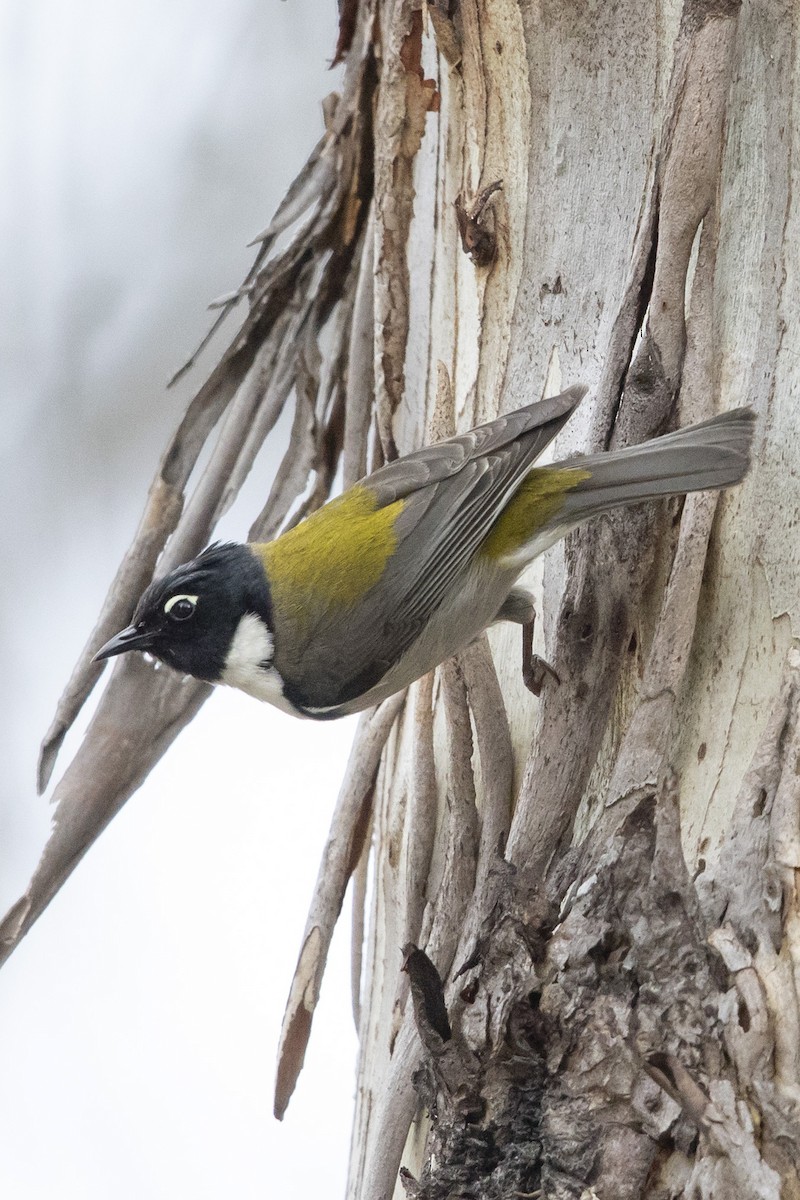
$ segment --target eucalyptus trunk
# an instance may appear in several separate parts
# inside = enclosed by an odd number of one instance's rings
[[[351,1200],[409,1197],[771,1197],[800,1195],[797,868],[800,864],[798,595],[796,353],[786,332],[798,302],[796,203],[792,207],[796,9],[767,3],[569,5],[488,1],[449,5],[383,4],[375,127],[374,348],[376,402],[399,453],[580,381],[592,392],[556,446],[556,455],[624,444],[747,403],[760,415],[753,470],[741,489],[622,512],[579,531],[531,573],[542,616],[540,650],[556,670],[537,701],[521,687],[519,631],[499,629],[410,691],[384,752],[375,794],[371,877],[360,988],[360,1060],[349,1190]]]

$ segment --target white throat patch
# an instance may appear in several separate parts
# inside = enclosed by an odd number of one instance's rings
[[[288,713],[298,715],[296,710],[283,695],[283,680],[273,665],[274,643],[271,633],[262,620],[253,613],[242,615],[233,637],[220,678],[220,683],[238,688],[258,699],[270,703]]]

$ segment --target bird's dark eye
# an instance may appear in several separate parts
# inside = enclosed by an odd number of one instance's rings
[[[197,605],[197,596],[178,595],[170,598],[164,605],[164,612],[171,620],[180,621],[185,621],[193,616]]]

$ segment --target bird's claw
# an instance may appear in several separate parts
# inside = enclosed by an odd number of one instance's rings
[[[535,617],[522,625],[523,644],[522,665],[523,680],[528,690],[538,698],[541,694],[546,676],[550,676],[557,685],[561,683],[560,677],[550,663],[533,651],[533,638]]]

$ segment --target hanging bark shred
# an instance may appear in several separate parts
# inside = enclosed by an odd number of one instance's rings
[[[46,787],[62,743],[103,669],[91,659],[102,642],[125,623],[152,576],[197,553],[212,538],[214,525],[231,502],[299,379],[305,381],[305,392],[298,396],[295,435],[284,457],[272,502],[255,522],[254,529],[274,531],[315,476],[314,499],[324,501],[342,444],[341,419],[315,362],[316,343],[323,330],[336,329],[340,347],[332,350],[344,376],[351,321],[330,321],[341,305],[351,313],[357,261],[372,198],[374,68],[369,5],[361,6],[348,58],[342,95],[332,112],[329,128],[269,225],[259,236],[255,263],[241,287],[222,302],[220,321],[245,297],[250,307],[237,333],[190,405],[158,468],[140,526],[115,578],[95,628],[67,686],[40,752],[39,786]],[[88,731],[54,794],[54,828],[29,887],[0,925],[0,961],[9,955],[95,840],[210,693],[207,685],[185,681],[133,655],[117,661]],[[192,496],[184,495],[190,475],[208,443],[213,445],[208,463]],[[288,232],[302,216],[304,222],[282,251],[274,251],[277,235]]]
[[[381,8],[381,38],[382,64],[375,116],[375,190],[376,244],[374,290],[376,342],[375,351],[376,421],[385,461],[397,457],[392,421],[406,391],[404,363],[409,326],[409,282],[407,257],[414,207],[414,163],[424,135],[427,113],[438,110],[438,93],[433,81],[425,79],[421,64],[422,46],[422,12],[408,0],[388,0]]]
[[[361,858],[370,821],[374,785],[382,751],[404,702],[404,693],[389,699],[373,713],[366,713],[361,719],[322,857],[296,970],[291,984],[282,1026],[277,1065],[274,1105],[275,1117],[282,1119],[292,1094],[303,1063],[333,931],[341,909],[347,885]]]

